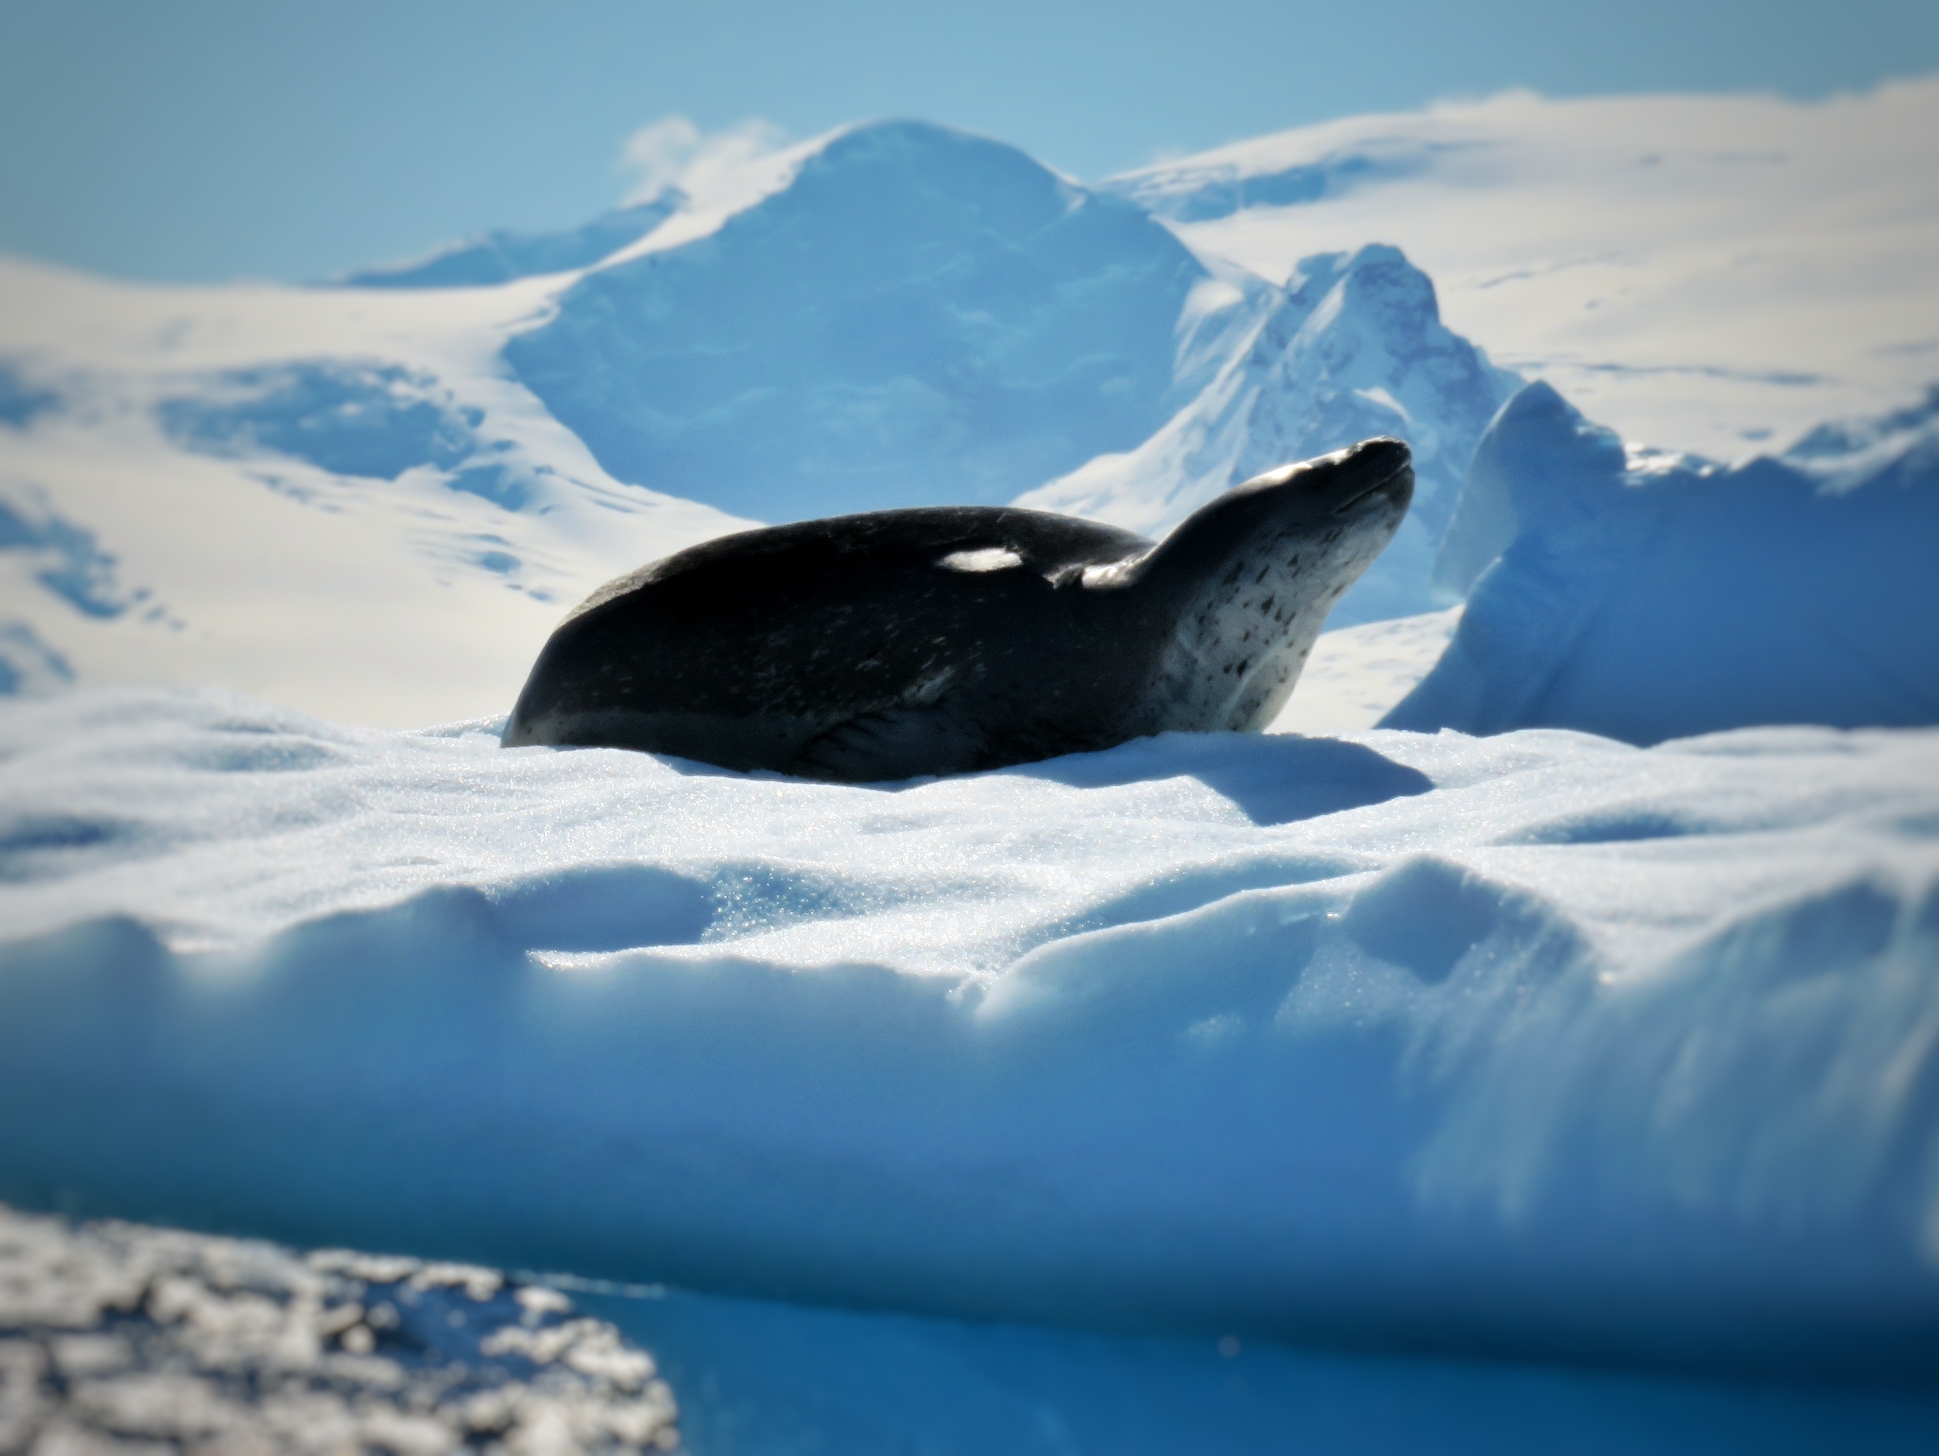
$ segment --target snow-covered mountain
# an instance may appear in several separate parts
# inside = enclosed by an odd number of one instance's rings
[[[1520,92],[1406,113],[1350,117],[1162,162],[1099,185],[1150,207],[1194,246],[1281,282],[1307,255],[1392,242],[1435,279],[1445,322],[1520,375],[1546,380],[1625,438],[1725,460],[1792,439],[1811,421],[1884,413],[1939,375],[1939,76],[1803,104],[1767,95],[1665,95],[1555,100]]]
[[[582,276],[559,295],[549,321],[510,340],[505,355],[518,376],[614,475],[747,515],[783,520],[895,505],[1004,502],[1102,452],[1134,447],[1193,396],[1212,362],[1179,327],[1196,292],[1191,328],[1215,332],[1249,297],[1218,285],[1205,266],[1142,209],[1064,180],[1013,147],[926,124],[895,121],[845,129],[800,159],[786,183],[701,236],[659,238]]]

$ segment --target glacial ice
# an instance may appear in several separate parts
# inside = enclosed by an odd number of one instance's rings
[[[276,454],[303,460],[333,474],[392,480],[418,465],[449,469],[470,455],[479,445],[472,433],[483,417],[477,409],[463,410],[431,379],[378,361],[322,359],[232,371],[201,382],[199,392],[163,399],[156,409],[163,430],[179,445],[220,455]]]
[[[1153,436],[1131,452],[1102,456],[1020,498],[1019,504],[1071,512],[1158,536],[1225,489],[1285,462],[1315,457],[1372,435],[1390,435],[1409,441],[1416,475],[1415,500],[1400,533],[1328,615],[1333,628],[1413,615],[1448,604],[1435,598],[1431,583],[1436,547],[1459,498],[1475,447],[1499,407],[1522,382],[1441,323],[1433,282],[1394,247],[1371,243],[1352,251],[1303,257],[1284,289],[1266,302],[1241,347],[1230,350],[1218,376]]]

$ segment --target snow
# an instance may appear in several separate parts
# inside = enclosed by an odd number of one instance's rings
[[[1380,240],[1398,246],[1436,281],[1446,325],[1485,346],[1498,364],[1547,382],[1625,438],[1724,460],[1793,439],[1809,421],[1891,410],[1939,374],[1939,78],[1926,77],[1803,104],[1767,95],[1672,95],[1555,99],[1519,92],[1407,113],[1350,117],[1157,164],[1102,185],[1166,215],[1186,241],[1279,282],[1306,256]]]
[[[1383,720],[1388,726],[1486,733],[1517,727],[1564,726],[1640,743],[1753,724],[1914,725],[1939,723],[1939,575],[1932,570],[1932,546],[1939,541],[1939,386],[1917,404],[1879,418],[1822,426],[1785,454],[1723,465],[1624,447],[1614,434],[1589,422],[1547,384],[1537,382],[1506,405],[1484,439],[1439,563],[1450,586],[1473,593],[1449,649],[1426,678]]]
[[[525,234],[499,230],[444,247],[419,260],[352,271],[339,280],[343,286],[365,288],[441,288],[485,286],[522,278],[584,269],[645,237],[676,210],[685,197],[677,192],[607,213],[580,227],[555,233]]]
[[[619,751],[500,750],[489,724],[407,735],[341,727],[219,694],[115,690],[0,709],[7,869],[0,895],[0,1099],[31,1112],[0,1127],[0,1197],[324,1242],[808,1301],[1214,1336],[1311,1338],[1751,1367],[1903,1371],[1927,1361],[1939,1292],[1932,1055],[1939,1024],[1939,733],[1766,728],[1640,749],[1574,733],[1176,736],[1014,771],[877,789],[741,776]]]

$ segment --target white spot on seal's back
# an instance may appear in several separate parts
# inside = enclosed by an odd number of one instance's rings
[[[964,572],[978,573],[999,571],[1023,565],[1022,557],[1014,550],[1004,547],[988,547],[954,552],[941,558],[937,564],[946,569]]]
[[[1090,565],[1083,568],[1080,579],[1083,586],[1090,589],[1102,589],[1123,587],[1128,584],[1132,567],[1142,562],[1145,558],[1141,556],[1101,565]]]

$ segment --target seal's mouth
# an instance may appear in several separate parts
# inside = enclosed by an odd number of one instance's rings
[[[1404,505],[1411,496],[1413,483],[1412,466],[1405,465],[1384,479],[1371,484],[1337,504],[1330,513],[1337,516],[1351,513],[1376,494],[1384,495],[1396,505]]]
[[[1354,447],[1346,463],[1357,468],[1354,472],[1359,478],[1346,488],[1342,497],[1329,512],[1333,515],[1341,515],[1356,511],[1373,496],[1382,495],[1403,511],[1410,502],[1414,483],[1410,450],[1404,442],[1391,439],[1373,439]]]

